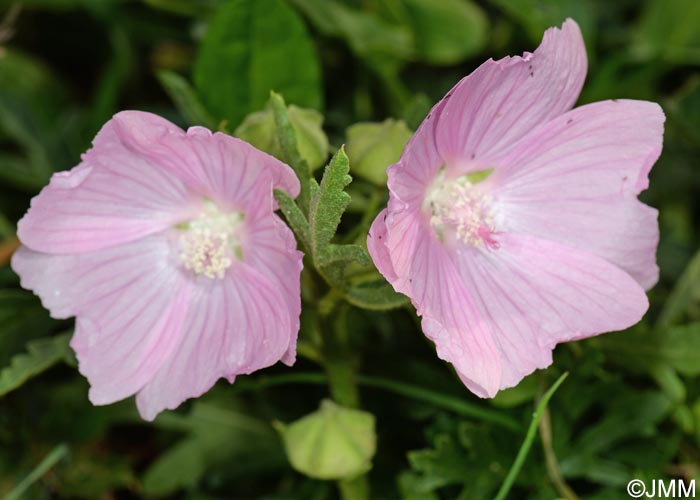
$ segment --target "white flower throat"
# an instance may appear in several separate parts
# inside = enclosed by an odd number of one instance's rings
[[[483,243],[492,248],[497,248],[499,244],[491,237],[496,232],[491,207],[492,197],[484,192],[477,184],[491,173],[491,170],[480,171],[450,180],[445,179],[444,170],[441,170],[436,177],[425,198],[423,206],[430,214],[430,223],[443,242],[447,231],[451,231],[456,239],[471,246],[476,247]]]
[[[205,200],[202,211],[198,218],[178,226],[182,233],[179,238],[180,249],[179,258],[184,267],[197,275],[203,275],[211,279],[223,279],[227,269],[232,265],[233,259],[241,257],[240,241],[238,235],[244,219],[243,214],[239,212],[224,212],[213,202]]]

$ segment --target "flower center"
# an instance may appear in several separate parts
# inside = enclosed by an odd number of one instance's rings
[[[498,248],[498,243],[491,237],[495,231],[494,221],[491,211],[491,205],[492,197],[484,192],[477,184],[488,176],[491,171],[480,171],[451,180],[446,180],[442,170],[438,175],[430,188],[423,204],[424,210],[429,211],[431,224],[443,242],[447,230],[455,236],[457,240],[475,247],[482,243],[492,248]]]
[[[222,212],[217,205],[208,200],[204,202],[202,212],[198,218],[177,227],[183,231],[179,238],[180,250],[179,258],[184,267],[198,275],[203,275],[211,279],[223,279],[226,271],[233,263],[233,258],[240,258],[240,242],[238,238],[238,231],[243,221],[243,214],[239,212]]]

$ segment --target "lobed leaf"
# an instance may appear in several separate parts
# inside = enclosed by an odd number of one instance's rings
[[[27,352],[19,354],[12,358],[11,363],[0,372],[0,397],[20,386],[29,379],[41,373],[61,361],[73,364],[73,355],[68,343],[73,333],[65,333],[54,337],[38,339],[27,343]]]

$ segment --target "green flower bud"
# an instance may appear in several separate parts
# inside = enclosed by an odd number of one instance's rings
[[[388,119],[381,123],[360,123],[353,125],[347,129],[347,140],[346,149],[350,162],[351,172],[377,185],[386,185],[387,179],[386,168],[399,160],[402,151],[412,134],[403,121]]]
[[[312,478],[327,480],[334,480],[351,478],[368,471],[371,467],[371,460],[376,451],[375,416],[363,411],[342,407],[329,400],[324,400],[318,410],[288,425],[277,423],[275,425],[283,440],[288,458],[294,469]]]
[[[322,128],[323,116],[315,110],[300,108],[291,104],[288,108],[290,122],[295,132],[298,150],[302,158],[315,170],[324,164],[328,156],[329,145],[327,137]],[[264,110],[249,114],[235,131],[233,135],[248,142],[257,148],[281,159],[281,151],[275,129],[274,116],[269,106]]]

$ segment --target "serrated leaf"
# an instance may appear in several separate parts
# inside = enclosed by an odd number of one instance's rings
[[[346,300],[352,304],[365,309],[374,310],[389,310],[405,306],[409,303],[409,299],[405,296],[396,292],[385,280],[351,286],[344,294]]]
[[[371,260],[366,250],[359,245],[351,244],[342,245],[330,244],[324,248],[319,256],[318,262],[320,266],[325,267],[331,265],[342,263],[356,263],[365,266],[371,266]]]
[[[281,190],[275,190],[274,195],[279,205],[280,209],[284,215],[289,225],[292,229],[297,239],[297,241],[305,253],[310,254],[309,239],[309,227],[308,222],[298,206],[290,196],[285,192]]]
[[[173,102],[180,113],[189,125],[200,125],[214,130],[217,126],[216,121],[206,109],[190,84],[184,77],[172,71],[164,70],[157,73],[157,76],[161,84]]]
[[[321,105],[320,68],[315,49],[304,24],[297,13],[284,0],[230,0],[215,11],[199,50],[194,67],[194,82],[205,105],[216,117],[228,120],[230,128],[235,128],[247,114],[264,106],[272,89],[281,92],[289,102],[305,107],[318,109]]]
[[[311,201],[309,213],[310,236],[314,259],[319,258],[324,250],[330,243],[336,231],[346,207],[350,200],[350,196],[343,190],[352,180],[349,174],[349,160],[342,146],[326,167],[318,191]]]
[[[0,371],[0,396],[4,395],[20,386],[29,379],[41,373],[60,361],[73,362],[73,356],[68,344],[73,333],[67,333],[53,337],[40,339],[27,343],[27,352],[19,354],[12,358],[10,365]]]

